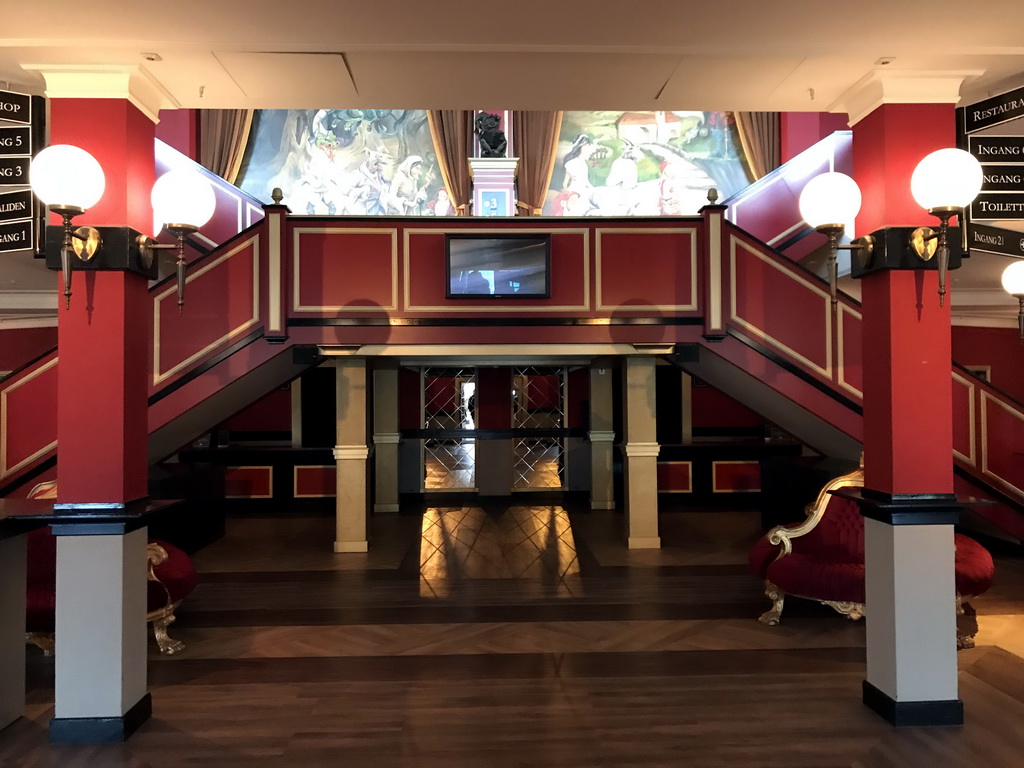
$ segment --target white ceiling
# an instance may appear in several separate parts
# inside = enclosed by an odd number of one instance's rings
[[[155,5],[137,0],[49,1],[7,0],[0,25],[0,86],[42,94],[45,84],[37,70],[60,65],[118,65],[142,68],[161,96],[165,108],[326,108],[331,107],[540,109],[845,111],[851,88],[872,72],[965,73],[961,95],[967,103],[1024,83],[1024,1],[990,0],[978,8],[949,0],[867,0],[841,4],[810,0],[687,2],[683,0],[644,0],[628,3],[599,0],[520,0],[516,3],[486,3],[461,0],[415,0],[308,2],[301,0],[183,0]]]
[[[141,64],[181,107],[297,107],[474,108],[484,104],[515,109],[628,109],[827,110],[881,58],[893,59],[889,67],[912,71],[977,71],[966,87],[979,95],[1024,71],[1024,4],[1017,0],[988,0],[982,10],[949,0],[910,1],[870,0],[840,5],[819,0],[720,0],[715,3],[656,0],[628,3],[599,0],[521,0],[515,4],[436,0],[306,2],[302,0],[179,0],[162,6],[131,0],[12,2],[5,3],[0,42],[0,78],[42,88],[40,76],[21,71],[21,64]],[[158,53],[160,61],[146,61],[144,53]]]

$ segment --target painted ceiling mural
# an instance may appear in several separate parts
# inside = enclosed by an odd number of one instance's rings
[[[723,200],[749,185],[732,113],[684,111],[672,112],[566,112],[563,117],[558,153],[543,214],[569,216],[623,216],[694,215],[707,201],[707,190],[715,186]]]
[[[281,187],[285,202],[296,215],[450,215],[454,213],[441,179],[425,110],[261,110],[257,112],[245,164],[238,184],[244,191],[269,204],[272,188]],[[559,216],[625,216],[694,215],[707,201],[707,189],[716,187],[722,200],[749,185],[731,112],[572,112],[564,112],[557,157],[543,214]]]
[[[439,173],[425,110],[261,110],[257,112],[247,159],[237,186],[268,204],[273,187],[281,187],[285,203],[296,214],[327,215],[448,215],[453,213]]]

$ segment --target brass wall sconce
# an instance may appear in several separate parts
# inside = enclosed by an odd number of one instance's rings
[[[919,227],[911,231],[908,246],[919,261],[926,264],[935,256],[939,282],[939,304],[943,306],[950,260],[949,223],[954,216],[962,218],[964,212],[980,191],[982,183],[982,170],[977,160],[963,150],[948,148],[931,153],[918,164],[911,178],[911,190],[915,200],[931,214],[939,219],[939,228]],[[824,173],[808,182],[800,196],[801,215],[809,224],[828,238],[830,292],[834,308],[836,303],[836,254],[838,250],[847,249],[857,252],[861,268],[867,268],[871,261],[876,239],[873,235],[862,237],[850,245],[838,245],[839,237],[853,221],[860,208],[861,194],[855,181],[842,173]],[[966,238],[965,228],[961,225],[961,234]]]
[[[100,249],[103,243],[99,230],[92,227],[73,228],[72,220],[99,202],[104,190],[105,179],[101,166],[86,150],[70,145],[53,145],[40,151],[30,164],[30,183],[34,193],[52,212],[61,216],[63,223],[63,234],[60,255],[66,309],[70,308],[72,261],[72,252],[82,263],[88,263]],[[176,170],[165,174],[154,184],[152,195],[153,208],[158,221],[167,222],[162,226],[177,237],[177,244],[158,244],[146,235],[139,235],[136,243],[141,261],[147,270],[151,265],[157,249],[176,249],[179,314],[184,303],[185,265],[184,248],[185,238],[207,223],[212,216],[216,205],[216,199],[211,185],[194,171]]]
[[[172,170],[160,177],[154,185],[151,197],[155,220],[163,222],[163,228],[175,236],[177,244],[160,244],[145,235],[139,235],[138,244],[144,259],[151,261],[158,250],[176,250],[177,291],[179,314],[183,311],[185,284],[185,263],[184,247],[187,236],[196,232],[212,218],[216,205],[216,199],[211,185],[196,173],[183,170]]]
[[[847,228],[851,228],[863,202],[860,189],[853,179],[843,173],[829,172],[811,179],[802,191],[799,200],[799,209],[804,220],[828,238],[828,272],[831,304],[834,311],[837,305],[837,270],[837,251],[842,250],[859,250],[862,244],[840,245],[838,240]]]
[[[982,189],[983,175],[980,164],[971,154],[959,149],[947,148],[933,152],[922,159],[913,172],[911,180],[911,192],[918,204],[940,220],[939,228],[937,232],[928,227],[916,228],[911,236],[911,248],[922,261],[929,261],[935,254],[939,283],[938,295],[941,307],[944,302],[949,256],[948,232],[950,219],[955,215],[961,220],[962,246],[966,251],[966,229],[963,225],[963,213]]]
[[[84,262],[88,262],[102,245],[102,239],[97,229],[90,227],[72,228],[72,220],[100,201],[105,187],[105,178],[99,163],[86,151],[71,145],[54,145],[41,150],[30,164],[30,184],[33,191],[50,211],[61,216],[63,224],[63,236],[60,253],[66,309],[70,307],[71,287],[71,252]]]

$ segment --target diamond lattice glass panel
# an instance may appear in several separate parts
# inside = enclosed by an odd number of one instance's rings
[[[422,384],[423,390],[423,421],[425,429],[473,429],[471,414],[476,383],[476,373],[474,368],[457,369],[453,368],[428,368],[423,370]]]
[[[560,428],[564,426],[565,380],[565,371],[561,368],[522,367],[513,369],[513,428],[542,429]]]
[[[426,368],[422,373],[423,425],[427,430],[466,430],[474,428],[473,407],[476,381],[474,368]],[[475,488],[476,443],[473,437],[461,437],[447,433],[424,440],[424,490],[470,490]]]
[[[444,438],[424,440],[424,453],[425,467],[424,486],[425,490],[463,490],[475,488],[476,444],[475,438]]]
[[[563,487],[564,448],[562,439],[555,437],[523,437],[513,440],[513,481],[515,490],[536,489],[555,489]]]

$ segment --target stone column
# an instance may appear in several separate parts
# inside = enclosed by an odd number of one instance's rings
[[[106,228],[110,237],[90,261],[90,268],[73,270],[71,307],[58,309],[59,368],[58,377],[58,510],[69,517],[92,514],[98,509],[122,511],[148,494],[147,349],[152,343],[153,306],[148,291],[149,274],[115,245],[119,237],[153,233],[153,213],[149,198],[155,175],[154,148],[155,124],[162,96],[151,89],[137,67],[55,67],[43,72],[50,101],[50,143],[76,145],[93,154],[104,170],[106,185],[101,201],[75,220],[75,225]],[[51,742],[91,742],[122,741],[149,716],[151,707],[146,681],[146,528],[118,532],[77,523],[65,527],[57,545],[55,715],[50,728]],[[105,94],[103,98],[79,98],[80,93]]]
[[[953,482],[950,300],[940,307],[935,263],[908,262],[884,249],[868,265],[853,269],[862,279],[865,485],[861,507],[865,520],[867,678],[863,687],[864,703],[896,725],[946,725],[963,723],[963,703],[958,699],[953,528],[958,512]],[[916,164],[930,152],[955,145],[955,107],[964,76],[951,72],[929,78],[909,78],[898,72],[876,72],[844,97],[854,132],[854,175],[865,199],[857,219],[857,234],[866,234],[884,227],[910,229],[924,225],[936,227],[938,222],[912,200],[909,181]],[[910,92],[928,97],[910,105],[900,98]]]
[[[366,360],[353,358],[344,358],[336,361],[336,443],[334,455],[337,465],[336,526],[335,553],[364,552],[369,550],[368,489],[368,463],[370,448],[367,443],[367,417],[368,413]]]
[[[399,491],[398,486],[399,446],[400,438],[398,408],[398,369],[392,366],[375,368],[373,375],[374,388],[373,399],[373,432],[375,479],[374,513],[399,511]]]
[[[590,367],[590,429],[588,436],[591,446],[591,482],[590,505],[592,509],[615,509],[613,466],[613,448],[615,436],[613,422],[612,370],[608,361],[595,361]]]
[[[625,487],[628,548],[660,548],[660,538],[658,533],[657,458],[660,448],[656,438],[655,382],[655,361],[653,357],[626,357],[624,377],[625,423]]]

